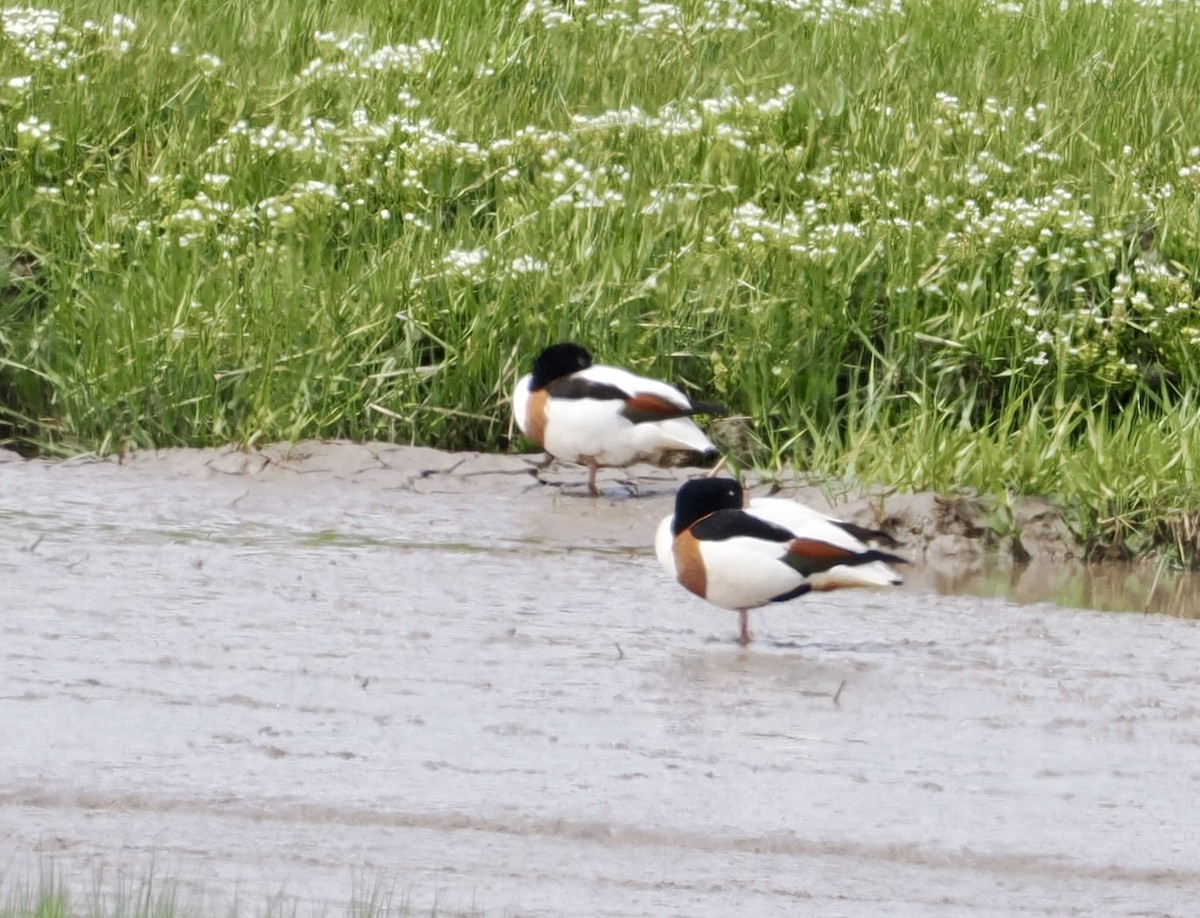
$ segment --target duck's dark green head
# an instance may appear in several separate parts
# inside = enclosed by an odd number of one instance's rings
[[[697,521],[717,511],[731,509],[740,510],[743,506],[744,493],[741,484],[733,478],[705,478],[688,481],[682,485],[676,495],[675,510],[672,526],[672,534],[677,535],[689,528]]]
[[[531,376],[530,389],[534,391],[544,388],[554,381],[590,367],[593,363],[591,355],[586,348],[572,342],[561,342],[543,349],[534,362]]]

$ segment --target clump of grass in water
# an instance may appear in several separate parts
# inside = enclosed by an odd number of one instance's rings
[[[85,903],[71,894],[60,876],[51,869],[46,869],[36,884],[10,881],[5,883],[4,895],[0,900],[0,917],[5,918],[71,918],[78,915],[87,915],[91,918],[175,918],[185,911],[179,907],[172,887],[147,880],[137,888],[125,888],[109,896],[96,892],[90,895]]]
[[[1200,12],[1190,3],[978,2],[916,5],[746,2],[566,6],[544,0],[505,4],[380,3],[347,13],[332,5],[227,3],[212,9],[78,0],[56,10],[4,10],[0,96],[11,116],[0,130],[0,249],[35,253],[41,270],[37,310],[0,299],[0,392],[13,393],[0,416],[15,437],[53,451],[321,437],[378,438],[485,450],[502,443],[510,387],[540,345],[570,336],[607,359],[691,385],[752,418],[755,440],[745,460],[922,487],[1048,494],[1068,505],[1085,538],[1134,550],[1167,534],[1181,556],[1197,550],[1186,521],[1197,505],[1199,361],[1200,163],[1200,75],[1187,65],[1200,34]]]
[[[182,905],[173,883],[149,879],[110,894],[94,892],[83,900],[69,892],[62,878],[52,870],[44,871],[37,885],[8,882],[0,901],[0,918],[171,918],[206,918],[212,913],[203,907]],[[472,909],[468,911],[439,909],[413,910],[404,899],[397,900],[383,886],[375,886],[358,895],[342,910],[314,910],[313,914],[328,918],[340,914],[347,918],[434,918],[440,915],[471,916],[483,914]],[[252,913],[263,918],[296,918],[297,902],[282,895]],[[245,912],[244,907],[235,903],[232,909],[221,909],[220,914],[228,918]]]

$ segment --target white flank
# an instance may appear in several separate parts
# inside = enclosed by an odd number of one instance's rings
[[[746,537],[736,537],[718,542],[701,542],[700,548],[706,571],[706,599],[717,606],[732,610],[761,606],[803,584],[806,578],[779,560],[782,553],[781,543]]]
[[[530,391],[529,387],[533,374],[527,374],[518,381],[513,394],[512,404],[515,421],[523,434],[527,434],[526,421]]]
[[[640,454],[653,457],[665,450],[674,449],[683,449],[704,452],[715,450],[715,446],[691,418],[675,418],[657,422],[644,422],[633,426],[632,437]]]
[[[674,536],[671,531],[673,519],[673,513],[664,518],[657,527],[654,544],[656,556],[660,564],[672,579],[676,579],[676,567],[674,562],[673,547]]]

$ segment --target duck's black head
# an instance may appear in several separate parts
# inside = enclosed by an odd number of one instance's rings
[[[702,478],[688,481],[681,486],[676,495],[675,510],[672,526],[672,533],[676,535],[691,527],[694,523],[706,516],[720,510],[735,509],[740,510],[743,506],[743,489],[739,482],[730,478]]]
[[[543,388],[556,380],[592,366],[592,357],[586,348],[571,342],[564,342],[545,347],[534,361],[530,388],[535,391]]]

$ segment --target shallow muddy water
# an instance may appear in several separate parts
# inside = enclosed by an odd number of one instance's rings
[[[604,499],[581,498],[582,472],[564,470],[574,488],[539,487],[516,460],[349,446],[318,448],[288,464],[198,450],[105,463],[0,461],[0,872],[28,879],[49,863],[79,889],[174,881],[182,900],[259,914],[267,905],[334,914],[351,899],[387,895],[416,909],[506,915],[1194,915],[1200,887],[1200,625],[1179,616],[1113,614],[937,591],[955,577],[915,566],[902,590],[827,594],[752,613],[753,645],[736,645],[736,615],[707,606],[666,579],[648,546],[658,519],[668,511],[675,476],[657,472],[635,500],[611,484]],[[981,589],[1017,595],[1023,575],[994,572]],[[1191,580],[1172,579],[1167,590],[1191,610]]]

